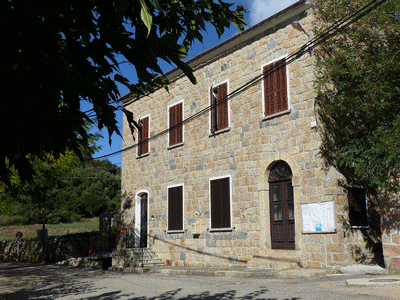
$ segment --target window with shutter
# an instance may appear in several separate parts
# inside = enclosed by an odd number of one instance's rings
[[[283,111],[288,110],[288,102],[287,79],[287,74],[286,59],[281,59],[273,63],[267,65],[263,67],[264,80],[263,81],[264,108],[264,115],[267,116]]]
[[[138,122],[141,127],[141,130],[138,130],[138,156],[141,156],[148,153],[149,151],[149,143],[148,139],[149,137],[149,118],[148,116],[139,120]]]
[[[168,231],[183,231],[183,184],[178,186],[168,187]]]
[[[216,130],[217,131],[225,129],[229,127],[229,111],[228,90],[228,84],[229,83],[225,82],[211,88],[210,91],[210,102],[211,108],[210,119],[210,123],[211,127],[210,130],[213,134]]]
[[[183,117],[183,102],[174,105],[170,107],[169,108],[169,146],[171,146],[179,144],[183,142],[183,123],[182,125]]]
[[[355,227],[368,227],[367,201],[365,188],[360,187],[348,186],[348,194],[349,216],[350,226]]]
[[[211,222],[211,229],[216,229],[231,228],[231,210],[230,199],[231,195],[230,190],[230,177],[224,177],[226,178],[210,179],[210,198]]]

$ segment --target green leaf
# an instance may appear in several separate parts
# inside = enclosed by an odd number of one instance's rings
[[[138,129],[140,127],[135,123],[134,116],[132,112],[124,108],[122,110],[125,115],[126,116],[128,125],[130,129],[131,133],[134,139],[135,125]]]
[[[157,10],[162,11],[162,8],[158,0],[150,0],[151,3]]]
[[[141,18],[148,30],[148,34],[147,37],[150,33],[152,24],[152,15],[151,15],[145,2],[145,0],[140,0],[142,8],[141,9]]]
[[[115,74],[114,76],[114,80],[119,82],[123,84],[125,84],[129,83],[129,80],[123,76],[119,74]]]

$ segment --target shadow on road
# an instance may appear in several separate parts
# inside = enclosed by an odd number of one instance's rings
[[[207,291],[202,292],[197,294],[190,294],[186,296],[180,297],[176,295],[182,290],[177,288],[176,290],[168,291],[161,294],[157,296],[151,297],[135,297],[131,298],[127,297],[129,295],[117,295],[121,292],[109,293],[105,293],[101,295],[86,298],[84,299],[91,300],[115,300],[122,299],[121,297],[125,297],[123,299],[134,300],[198,300],[213,300],[232,299],[249,300],[253,299],[274,300],[300,300],[300,298],[281,299],[275,298],[258,298],[269,290],[265,289],[261,289],[243,296],[236,297],[237,292],[234,290],[227,291],[225,292],[212,294],[211,292]]]
[[[117,290],[112,290],[111,279],[120,276],[120,274],[101,270],[82,269],[69,267],[62,267],[51,265],[38,265],[7,263],[0,263],[0,299],[5,300],[11,300],[52,299],[76,299],[99,300],[170,300],[175,299],[179,300],[220,299],[234,299],[249,300],[253,299],[276,300],[283,300],[282,298],[265,298],[268,289],[261,288],[245,295],[235,290],[231,290],[213,293],[207,290],[202,292],[184,295],[181,288],[167,291],[155,296],[137,296],[137,292]],[[102,288],[92,283],[104,280],[106,282]],[[301,298],[291,298],[286,300],[297,300]],[[151,289],[151,283],[148,288]]]
[[[0,298],[5,300],[28,299],[55,299],[61,297],[80,298],[86,294],[97,291],[98,293],[98,288],[95,290],[85,279],[100,277],[103,272],[99,270],[87,270],[83,273],[78,269],[66,267],[60,267],[49,265],[38,265],[7,263],[0,263]],[[98,298],[101,299],[109,299],[107,298]],[[117,298],[109,298],[112,299],[119,299]]]

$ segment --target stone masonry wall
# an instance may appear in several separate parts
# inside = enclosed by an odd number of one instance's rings
[[[197,266],[202,267],[247,266],[256,256],[263,257],[297,258],[304,267],[322,268],[349,264],[354,262],[350,245],[363,245],[362,237],[357,233],[351,237],[343,235],[342,218],[346,218],[346,196],[336,181],[343,178],[336,171],[325,168],[319,154],[320,133],[310,125],[316,120],[314,103],[313,78],[313,55],[306,54],[288,66],[289,103],[290,109],[282,115],[267,119],[263,115],[262,86],[260,82],[229,101],[230,127],[228,131],[213,136],[209,134],[210,116],[208,112],[202,113],[199,117],[184,125],[184,145],[168,150],[168,134],[149,141],[150,155],[137,159],[137,147],[123,152],[122,177],[122,189],[125,200],[122,207],[126,222],[134,224],[135,210],[135,195],[140,191],[149,191],[149,232],[152,239],[149,246],[166,264],[187,267]],[[168,128],[168,105],[184,100],[184,119],[196,115],[209,105],[209,90],[212,86],[227,80],[229,93],[261,74],[262,66],[277,59],[290,55],[307,42],[307,35],[293,29],[291,23],[297,19],[311,33],[312,19],[309,12],[300,12],[266,30],[263,34],[237,46],[219,57],[211,59],[205,64],[195,69],[198,85],[192,85],[186,77],[179,77],[170,84],[168,93],[161,89],[149,96],[129,104],[125,107],[132,111],[136,119],[150,115],[150,137]],[[295,250],[271,250],[268,182],[269,168],[277,160],[285,160],[292,168],[295,204]],[[210,216],[209,179],[217,176],[231,176],[233,232],[209,232]],[[337,232],[326,234],[302,234],[301,203],[334,201],[335,207]],[[167,234],[167,186],[184,183],[184,234]],[[133,140],[125,119],[123,149],[133,145],[138,141]],[[196,222],[200,227],[200,235],[193,235],[190,226]]]
[[[87,234],[83,235],[73,235],[58,237],[48,237],[45,249],[46,249],[46,262],[56,262],[75,257],[83,257],[97,254],[96,250],[98,246],[100,238],[98,234]],[[38,239],[26,240],[22,239],[22,243],[20,244],[19,261],[32,262],[41,262],[42,258],[43,248],[42,241]],[[0,241],[0,260],[15,261],[17,257],[16,254],[17,246],[15,241]]]

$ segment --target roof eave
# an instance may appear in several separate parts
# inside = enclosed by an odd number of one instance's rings
[[[300,0],[283,10],[260,22],[242,31],[230,38],[207,50],[186,61],[193,69],[222,54],[249,40],[267,30],[272,28],[285,21],[299,14],[308,9],[309,5],[308,0]],[[172,81],[183,74],[183,71],[177,67],[176,67],[165,73],[165,75],[169,81]],[[124,103],[130,100],[134,100],[131,92],[129,92],[118,99]]]

